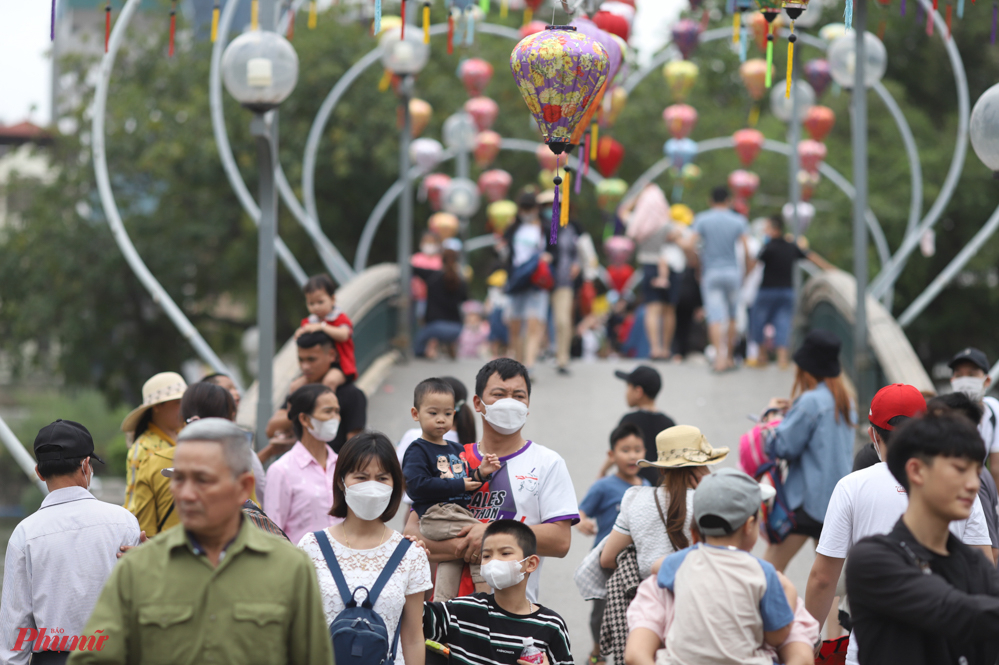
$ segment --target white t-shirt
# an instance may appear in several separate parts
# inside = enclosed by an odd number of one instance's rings
[[[512,241],[513,257],[512,261],[513,267],[517,267],[525,263],[535,255],[547,248],[541,225],[529,223],[522,223],[513,236]]]
[[[411,545],[394,573],[376,600],[373,609],[384,620],[390,640],[394,638],[405,604],[406,596],[423,592],[433,587],[427,555],[422,548]],[[326,533],[349,589],[354,590],[360,586],[371,588],[403,537],[394,530],[386,542],[375,548],[367,550],[349,549],[334,539],[327,528]],[[323,607],[327,625],[341,612],[345,609],[345,605],[313,532],[308,532],[297,545],[309,555],[316,569]],[[395,660],[398,665],[405,665],[400,643]],[[362,592],[357,599],[361,600],[365,597]]]
[[[396,446],[397,456],[401,465],[406,451],[413,441],[422,436],[422,432],[421,428],[417,427],[408,430],[403,434]],[[457,433],[454,429],[444,434],[443,438],[447,441],[460,444]],[[412,501],[408,494],[404,492],[402,498],[403,503],[411,505]]]
[[[557,453],[535,442],[528,441],[521,449],[511,455],[500,458],[501,467],[486,484],[473,494],[468,507],[476,518],[486,523],[499,519],[514,519],[530,526],[569,520],[574,524],[580,520],[575,490],[564,460]],[[526,595],[533,602],[538,602],[541,569],[546,558],[542,557],[539,567],[529,578]],[[467,444],[465,448],[471,469],[477,468],[481,460],[477,444]]]
[[[985,443],[987,453],[999,453],[999,426],[993,423],[993,417],[999,424],[999,400],[993,397],[985,397],[983,400],[983,417],[978,427],[980,435]]]
[[[890,533],[907,508],[908,498],[905,490],[893,476],[885,463],[881,462],[865,469],[847,475],[838,482],[831,497],[816,552],[829,557],[845,559],[849,551],[856,542],[865,537]],[[971,515],[968,520],[950,522],[950,531],[966,544],[992,546],[980,500],[976,495]],[[846,661],[849,665],[858,665],[856,640],[850,640]]]
[[[665,516],[668,511],[669,501],[667,491],[661,487],[634,487],[627,490],[622,498],[620,511],[613,528],[616,531],[631,537],[635,547],[640,576],[644,579],[650,575],[652,565],[658,560],[676,551],[668,536],[659,511]],[[688,489],[686,495],[686,517],[683,530],[689,541],[691,537],[691,526],[693,515],[693,489]],[[656,506],[656,493],[658,493],[659,510]]]

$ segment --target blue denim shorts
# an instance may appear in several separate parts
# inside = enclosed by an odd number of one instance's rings
[[[522,292],[511,294],[508,310],[508,320],[519,320],[532,319],[542,321],[546,321],[548,317],[549,301],[549,292],[532,287]]]
[[[725,323],[735,318],[741,282],[738,268],[723,268],[705,272],[702,277],[701,284],[702,297],[708,323]]]

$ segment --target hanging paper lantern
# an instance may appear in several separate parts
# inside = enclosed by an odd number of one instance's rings
[[[477,58],[470,58],[461,63],[458,70],[458,74],[470,97],[479,97],[483,94],[493,75],[493,66],[487,61]]]
[[[613,127],[621,113],[627,104],[628,96],[627,90],[623,87],[618,86],[604,96],[603,108],[600,125],[603,129]]]
[[[679,139],[689,136],[697,122],[698,116],[697,111],[691,106],[684,104],[675,104],[666,108],[663,113],[663,119],[666,126],[670,133],[674,138]]]
[[[493,162],[501,149],[502,138],[497,132],[490,130],[486,130],[477,135],[475,144],[472,153],[476,163],[480,168],[484,168]]]
[[[515,202],[507,200],[499,200],[489,204],[486,210],[487,216],[492,232],[498,235],[502,235],[514,220],[519,210]]]
[[[749,59],[740,65],[739,73],[743,83],[750,96],[753,100],[758,101],[762,98],[766,90],[766,79],[767,65],[764,59]]]
[[[684,187],[688,187],[702,178],[702,171],[700,167],[693,163],[689,163],[684,165],[680,171],[680,179]]]
[[[425,171],[430,169],[440,162],[444,149],[440,142],[434,139],[428,138],[419,138],[410,143],[410,158],[419,168]]]
[[[686,61],[698,46],[701,29],[698,23],[689,19],[681,19],[675,23],[672,29],[672,34],[673,42],[680,51]]]
[[[460,227],[460,220],[456,215],[446,212],[437,212],[428,219],[428,229],[442,239],[447,239],[456,236]]]
[[[733,135],[734,147],[742,164],[748,167],[754,161],[761,151],[765,142],[765,138],[761,131],[753,129],[743,129],[736,131]]]
[[[496,202],[506,198],[512,183],[512,177],[507,171],[500,169],[493,169],[482,173],[478,180],[479,189],[489,202]]]
[[[630,21],[625,17],[609,11],[602,10],[595,13],[592,19],[595,24],[601,29],[618,36],[626,42],[628,41],[630,34]]]
[[[520,33],[522,38],[544,31],[546,27],[545,23],[541,21],[531,21],[520,28]]]
[[[693,160],[698,151],[697,143],[689,138],[668,139],[664,146],[664,153],[671,161],[672,168],[678,171]]]
[[[479,131],[483,131],[491,129],[499,113],[499,106],[495,101],[487,97],[475,97],[465,102],[464,109],[473,119]]]
[[[775,117],[783,122],[790,122],[797,106],[797,121],[803,121],[809,109],[814,105],[815,95],[810,85],[805,80],[795,80],[792,85],[792,93],[797,100],[787,96],[785,91],[787,87],[786,81],[782,81],[775,86],[770,95],[770,110]]]
[[[673,221],[686,226],[690,226],[693,222],[695,214],[693,210],[688,206],[681,203],[671,205],[670,210],[670,214]]]
[[[975,103],[971,113],[969,128],[971,144],[977,156],[988,169],[993,172],[993,177],[999,180],[999,133],[997,129],[999,114],[999,83],[987,89]]]
[[[813,59],[805,63],[804,68],[804,73],[807,81],[811,85],[815,92],[816,97],[820,97],[828,87],[832,80],[828,62],[824,59]]]
[[[447,212],[462,218],[469,218],[477,212],[480,204],[480,197],[477,185],[467,178],[455,178],[444,191],[441,198],[443,211]]]
[[[609,236],[604,242],[603,248],[609,263],[619,265],[629,262],[635,250],[635,242],[626,236],[621,235]]]
[[[597,201],[599,208],[605,212],[613,212],[617,207],[627,192],[628,186],[625,181],[617,178],[606,178],[596,185]]]
[[[818,171],[811,172],[803,169],[798,171],[797,178],[800,188],[800,197],[802,201],[809,201],[820,181],[821,177]]]
[[[663,74],[666,79],[672,97],[675,101],[680,102],[684,101],[689,94],[697,80],[699,73],[699,68],[695,63],[685,60],[679,60],[677,61],[672,61],[663,66]]]
[[[526,8],[524,12],[524,25],[531,23],[534,14],[540,7],[543,3],[544,0],[526,0]]]
[[[613,138],[604,136],[599,139],[597,148],[596,167],[603,177],[608,178],[612,177],[619,167],[624,157],[625,151],[622,145]]]
[[[613,35],[597,26],[594,22],[584,16],[572,20],[570,25],[576,28],[577,32],[585,35],[601,44],[606,52],[609,60],[609,67],[607,77],[608,83],[614,80],[622,64],[625,52]]]
[[[432,117],[433,109],[429,103],[421,99],[414,98],[409,101],[409,109],[411,120],[412,137],[419,137],[428,125]]]
[[[763,11],[753,14],[750,20],[750,24],[756,44],[761,51],[767,51],[768,38],[771,32],[771,25],[773,34],[777,34],[783,22],[780,12],[780,3],[772,0],[765,0],[765,4],[772,3],[774,7],[772,24],[768,19],[766,15]],[[761,3],[761,9],[765,6]]]
[[[818,141],[823,141],[835,124],[835,113],[832,109],[825,106],[817,105],[808,109],[803,124],[806,129],[813,140]]]
[[[445,189],[450,185],[452,178],[446,174],[434,173],[425,177],[422,184],[421,191],[433,210],[438,211],[442,209],[442,195]]]
[[[855,83],[856,55],[856,38],[853,30],[837,38],[829,45],[826,58],[829,64],[830,75],[835,82],[845,89],[852,89]],[[869,88],[884,77],[887,66],[887,51],[882,41],[867,31],[864,36],[864,46],[866,59],[865,74],[865,86]]]
[[[832,23],[825,26],[819,30],[819,37],[826,42],[831,42],[846,33],[848,27],[843,23]]]
[[[730,189],[737,198],[747,202],[755,193],[758,188],[760,181],[759,176],[752,172],[740,169],[732,172],[728,178],[728,185]]]
[[[540,168],[545,171],[555,171],[558,163],[558,156],[553,153],[546,144],[542,144],[537,147],[535,152]]]
[[[811,172],[817,171],[821,162],[826,158],[827,152],[826,146],[822,143],[812,140],[799,141],[797,148],[799,159],[799,163],[804,170]]]

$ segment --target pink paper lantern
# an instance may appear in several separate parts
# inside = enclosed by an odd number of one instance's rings
[[[826,158],[827,153],[827,149],[825,145],[816,141],[808,139],[798,143],[798,148],[799,163],[804,170],[811,172],[817,171],[821,162]]]
[[[510,188],[512,184],[512,177],[507,171],[500,169],[494,169],[483,172],[478,179],[478,183],[479,189],[490,203],[506,199]]]
[[[491,129],[499,113],[499,106],[495,101],[487,97],[475,97],[467,101],[464,105],[464,109],[473,119],[479,131],[483,131]]]
[[[471,58],[463,62],[459,67],[459,76],[470,97],[477,97],[483,94],[493,75],[493,66],[488,62],[479,58]]]
[[[663,119],[667,128],[672,136],[677,139],[686,138],[692,131],[698,119],[698,113],[693,107],[685,104],[675,104],[666,108],[663,113]]]
[[[732,172],[728,178],[728,183],[729,187],[738,200],[748,201],[755,193],[759,186],[760,180],[758,175],[752,172],[740,169]]]
[[[450,185],[452,178],[446,174],[434,173],[426,176],[423,181],[421,189],[423,194],[428,201],[432,210],[439,211],[442,207],[442,195],[445,189]]]
[[[743,129],[735,132],[733,135],[734,146],[741,162],[745,166],[749,167],[759,154],[763,147],[765,140],[765,136],[759,130],[751,129]]]
[[[477,164],[480,168],[484,168],[493,162],[500,151],[502,138],[497,132],[491,130],[487,130],[477,134],[475,146],[473,150],[473,156]]]

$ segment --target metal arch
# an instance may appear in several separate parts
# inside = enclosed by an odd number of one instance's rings
[[[905,265],[907,258],[918,245],[920,237],[937,222],[955,190],[962,172],[967,151],[970,106],[967,79],[960,54],[953,40],[944,38],[946,27],[946,23],[937,11],[933,10],[929,0],[919,0],[925,11],[932,12],[935,25],[943,40],[954,72],[958,95],[958,135],[954,156],[938,197],[914,232],[906,236],[902,244],[887,266],[883,266],[879,274],[867,292],[876,299],[893,287]]]
[[[638,195],[642,188],[657,178],[671,166],[671,159],[663,158],[651,167],[637,179],[622,201],[628,202]],[[868,228],[881,261],[886,263],[890,258],[890,253],[885,236],[877,219],[869,207],[865,216]],[[851,183],[834,168],[824,162],[819,165],[819,171],[852,200],[854,196],[854,189]],[[734,143],[731,137],[720,137],[698,142],[698,154],[720,149],[733,148]],[[762,149],[784,155],[790,155],[790,146],[782,142],[767,139]]]
[[[124,34],[141,0],[127,0],[111,32],[107,52],[101,62],[101,69],[95,92],[92,127],[93,159],[96,181],[103,210],[115,241],[130,267],[156,303],[160,305],[180,332],[192,345],[200,357],[218,372],[229,374],[242,392],[238,377],[232,373],[215,353],[149,270],[135,248],[123,224],[111,187],[107,163],[105,140],[105,117],[110,79],[117,53],[124,38]]]
[[[401,179],[394,183],[385,193],[374,208],[365,225],[358,246],[354,269],[360,272],[366,268],[367,260],[374,237],[385,215],[391,206],[400,195],[403,187]],[[501,150],[535,153],[539,142],[520,139],[503,139],[501,143]],[[591,169],[584,177],[588,179],[595,185],[603,181],[603,177]],[[428,172],[418,167],[413,167],[408,174],[409,179],[415,179]],[[436,166],[456,157],[456,151],[448,150],[443,154],[441,159]],[[569,160],[576,160],[572,167],[577,168],[579,164],[578,157],[571,154]]]
[[[238,0],[231,0],[223,9],[220,17],[218,38],[213,45],[210,69],[209,93],[210,109],[213,132],[224,171],[243,208],[258,226],[260,211],[256,201],[248,190],[236,164],[228,137],[224,119],[221,74],[221,60],[238,4]],[[353,276],[353,271],[332,244],[311,220],[305,217],[278,162],[275,172],[276,181],[282,197],[297,220],[310,236],[327,270],[341,283]],[[279,237],[276,242],[278,254],[301,286],[308,277]],[[291,16],[290,12],[285,12],[278,27],[278,32],[283,33]],[[296,8],[303,1],[296,0]]]
[[[380,60],[381,52],[380,48],[375,48],[350,67],[334,86],[321,105],[310,129],[303,157],[302,192],[306,213],[314,220],[319,220],[315,196],[315,169],[319,142],[328,121],[344,93],[361,75],[369,67]],[[518,30],[504,26],[487,23],[476,24],[476,32],[503,37],[518,41],[522,38]],[[438,24],[430,27],[431,36],[446,34],[448,28],[447,24]],[[359,264],[355,257],[355,265]]]

